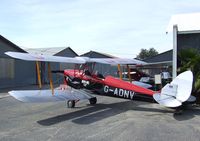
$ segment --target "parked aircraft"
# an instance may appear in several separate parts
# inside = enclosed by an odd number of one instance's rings
[[[88,68],[87,63],[91,63],[95,66],[95,63],[99,63],[115,65],[125,65],[129,64],[136,65],[145,65],[146,63],[142,61],[134,59],[110,58],[99,58],[77,57],[72,58],[70,57],[63,57],[43,55],[25,53],[11,52],[6,52],[7,55],[14,58],[29,61],[37,61],[36,65],[39,73],[39,68],[38,61],[51,62],[59,62],[79,64],[79,68],[77,69],[60,71],[52,71],[55,73],[61,73],[64,77],[64,84],[59,87],[54,89],[53,87],[50,68],[50,64],[48,65],[49,71],[49,76],[51,89],[47,90],[26,90],[10,91],[9,94],[18,100],[25,102],[41,102],[62,101],[66,101],[69,108],[73,108],[79,100],[88,99],[91,104],[96,104],[97,100],[95,96],[90,93],[92,93],[109,96],[134,100],[140,97],[140,99],[147,98],[152,98],[158,103],[164,106],[169,107],[177,107],[181,106],[184,102],[189,101],[194,101],[197,99],[191,95],[192,86],[193,80],[193,75],[191,71],[186,71],[180,74],[170,83],[166,85],[159,91],[155,91],[142,87],[140,84],[138,85],[110,76],[104,76]],[[41,86],[40,76],[38,76],[39,85]],[[127,72],[130,74],[130,71]]]

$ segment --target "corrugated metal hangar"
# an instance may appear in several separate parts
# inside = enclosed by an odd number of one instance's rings
[[[23,49],[19,47],[4,37],[0,35],[0,64],[1,68],[0,73],[0,88],[16,87],[21,86],[29,85],[33,85],[38,83],[37,78],[36,67],[35,62],[29,62],[17,59],[13,59],[4,54],[6,51],[25,52],[40,54],[52,55],[68,57],[75,57],[79,55],[70,48],[71,47],[53,48],[47,48],[27,49]],[[117,76],[117,66],[112,66],[104,64],[98,64],[98,62],[95,66],[95,70],[104,75],[113,75]],[[47,63],[43,62],[39,64],[40,66],[41,80],[43,84],[48,83],[49,83],[48,76],[48,67]],[[51,63],[51,70],[59,70],[70,69],[74,69],[75,64],[57,63]],[[80,56],[82,56],[94,58],[111,58],[114,56],[93,51],[89,52],[84,54]],[[53,74],[53,79],[54,83],[62,83],[63,81],[63,77],[59,75],[55,74]]]
[[[38,83],[37,79],[36,68],[35,62],[30,62],[17,59],[13,59],[4,54],[7,51],[23,52],[40,53],[44,52],[50,55],[64,56],[73,57],[78,56],[70,47],[62,48],[57,48],[57,50],[54,48],[37,49],[37,51],[32,49],[27,49],[25,50],[19,47],[1,35],[0,36],[0,84],[0,88],[16,87],[21,86],[37,84]],[[42,83],[48,83],[48,76],[47,78],[48,73],[47,64],[44,62],[40,63],[40,64],[42,80]],[[59,70],[65,68],[73,68],[74,65],[72,64],[55,63],[51,63],[51,69],[54,70]],[[63,77],[62,77],[58,75],[53,75],[53,79],[58,82],[57,83],[62,81]]]
[[[19,60],[12,59],[6,55],[5,56],[4,52],[9,51],[26,52],[13,43],[2,36],[0,35],[0,75],[0,88],[17,86],[21,86],[29,84],[34,84],[35,82],[35,72],[29,70],[35,70],[34,63],[35,62],[27,62]]]
[[[105,76],[107,75],[118,76],[118,70],[117,66],[112,66],[107,64],[103,64],[97,63],[95,65],[94,71],[97,71],[101,74]],[[82,55],[81,56],[93,58],[112,58],[115,56],[111,56],[111,55],[98,52],[94,51],[90,51]]]

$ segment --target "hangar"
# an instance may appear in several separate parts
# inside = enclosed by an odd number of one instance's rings
[[[173,15],[170,20],[166,32],[167,34],[172,32],[173,40],[173,49],[159,54],[155,56],[148,58],[142,61],[144,61],[150,63],[150,64],[149,68],[156,68],[155,69],[148,69],[148,66],[144,66],[146,67],[148,71],[147,73],[154,74],[159,73],[159,69],[156,69],[157,68],[161,68],[161,70],[166,70],[173,73],[172,74],[174,79],[177,75],[177,68],[181,67],[179,62],[180,58],[178,58],[178,56],[179,52],[183,49],[187,49],[192,48],[196,49],[200,51],[200,13],[189,13],[187,14],[181,14]],[[152,71],[154,72],[150,72],[150,70]]]
[[[176,77],[177,73],[177,67],[181,67],[176,64],[178,64],[178,60],[177,56],[179,51],[183,49],[190,48],[194,48],[198,50],[200,50],[200,13],[190,13],[188,14],[181,14],[173,15],[170,20],[169,24],[167,28],[167,33],[169,32],[173,32],[173,77]]]
[[[10,87],[17,86],[23,86],[29,84],[35,84],[35,78],[36,76],[34,71],[29,71],[31,70],[35,70],[34,62],[27,62],[13,59],[4,54],[4,52],[9,51],[26,52],[26,51],[22,49],[1,35],[0,36],[0,67],[1,65],[0,74],[0,88]],[[26,78],[24,79],[22,81],[22,78]]]
[[[154,76],[156,74],[160,74],[162,72],[170,72],[171,74],[172,70],[172,58],[173,50],[170,50],[163,52],[157,55],[147,58],[142,61],[144,61],[148,63],[148,65],[146,65],[143,67],[141,67],[141,69],[152,76]]]
[[[1,35],[0,36],[0,67],[1,65],[0,74],[0,88],[18,87],[23,86],[29,85],[33,85],[38,83],[37,79],[35,62],[29,62],[21,60],[15,59],[13,59],[4,54],[7,51],[21,52],[26,53],[26,52],[37,53],[43,53],[51,55],[63,56],[72,57],[78,56],[70,47],[54,48],[33,49],[23,49],[13,43]],[[44,83],[48,83],[47,74],[47,67],[46,63],[40,63],[42,78],[42,82]],[[64,68],[72,68],[74,64],[55,63],[51,63],[51,65],[52,69],[56,69],[58,70]],[[53,75],[53,79],[55,80],[55,83],[59,83],[63,79],[61,76],[57,75]]]
[[[79,55],[75,52],[69,47],[51,47],[49,48],[27,48],[23,50],[25,50],[29,53],[38,54],[53,55],[57,56],[70,57],[75,57]],[[48,66],[47,62],[40,62],[40,66],[41,78],[42,84],[49,84],[48,73]],[[54,62],[53,64],[51,61],[51,70],[57,70],[70,69],[74,68],[74,64],[62,63],[58,63]],[[63,77],[61,75],[53,74],[52,75],[54,83],[58,84],[63,82]]]
[[[0,72],[0,88],[14,87],[19,86],[29,85],[33,85],[38,83],[37,79],[35,62],[29,62],[21,60],[16,60],[9,57],[4,54],[4,52],[8,51],[27,52],[37,54],[43,54],[60,56],[69,57],[75,57],[79,55],[75,52],[69,47],[62,47],[40,48],[35,49],[29,48],[25,48],[23,49],[19,47],[13,43],[2,36],[0,36],[0,45],[1,49],[0,53],[0,65],[2,66],[2,70]],[[112,75],[118,77],[119,77],[118,68],[117,66],[113,66],[105,64],[101,64],[97,63],[95,66],[95,70],[98,70],[98,72],[104,75]],[[156,64],[157,66],[162,65],[166,63],[170,63],[169,54],[171,53],[165,52],[151,58],[149,58],[143,61],[151,62],[155,65]],[[94,51],[90,51],[81,55],[80,56],[90,57],[93,58],[112,58],[116,57],[111,55]],[[42,77],[41,79],[43,84],[49,83],[48,77],[48,73],[47,64],[43,61],[40,65],[41,70],[40,72]],[[58,63],[51,63],[51,66],[52,70],[74,69],[74,64]],[[55,74],[53,77],[54,83],[62,83],[63,81],[63,77]],[[162,62],[155,61],[157,60],[161,60],[158,58],[164,58],[168,60],[162,60]],[[126,71],[126,67],[121,66],[121,70]],[[163,57],[163,55],[165,56],[167,57]]]
[[[31,62],[23,61],[24,60],[13,59],[4,54],[6,51],[25,52],[23,53],[29,52],[27,53],[41,54],[52,55],[68,57],[75,57],[79,55],[75,52],[69,47],[62,47],[40,48],[35,49],[29,48],[23,48],[23,49],[13,43],[1,35],[0,36],[0,48],[1,46],[0,55],[0,64],[1,68],[0,73],[0,88],[16,87],[28,85],[34,85],[38,83],[37,78],[35,62]],[[117,66],[112,66],[104,64],[96,64],[96,70],[97,70],[104,75],[113,74],[117,76]],[[48,76],[48,72],[47,65],[44,61],[40,63],[40,67],[41,79],[43,84],[49,83]],[[51,69],[54,70],[73,69],[75,64],[57,63],[51,63]],[[93,51],[89,51],[91,52],[86,53],[80,56],[83,56],[95,58],[111,58],[115,56],[113,56]],[[63,77],[55,74],[54,76],[53,74],[53,79],[54,83],[62,83],[63,81]]]
[[[119,78],[118,70],[117,66],[112,66],[107,64],[103,64],[97,63],[95,64],[95,68],[94,70],[96,71],[99,70],[97,71],[105,76],[107,75],[118,76]],[[90,51],[81,55],[80,56],[88,57],[93,58],[112,58],[116,57],[108,54],[107,54],[94,51]]]

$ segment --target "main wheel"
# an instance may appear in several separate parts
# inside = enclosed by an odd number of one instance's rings
[[[90,97],[89,101],[91,105],[93,105],[97,103],[97,98],[95,97],[91,98]]]
[[[74,108],[75,106],[75,101],[74,100],[71,100],[67,101],[67,107],[70,108]]]

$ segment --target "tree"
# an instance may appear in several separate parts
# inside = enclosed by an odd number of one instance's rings
[[[200,91],[200,55],[198,50],[193,48],[188,48],[190,49],[183,49],[179,52],[178,57],[178,62],[180,65],[180,67],[178,69],[178,73],[184,72],[185,71],[189,69],[193,72],[194,77],[194,81],[192,93],[198,97],[199,103],[200,101],[200,95],[199,97]]]
[[[137,54],[137,58],[142,60],[147,58],[150,57],[154,56],[158,54],[158,50],[157,52],[154,48],[150,48],[149,50],[145,49],[141,49],[140,53],[139,54],[138,56]]]

